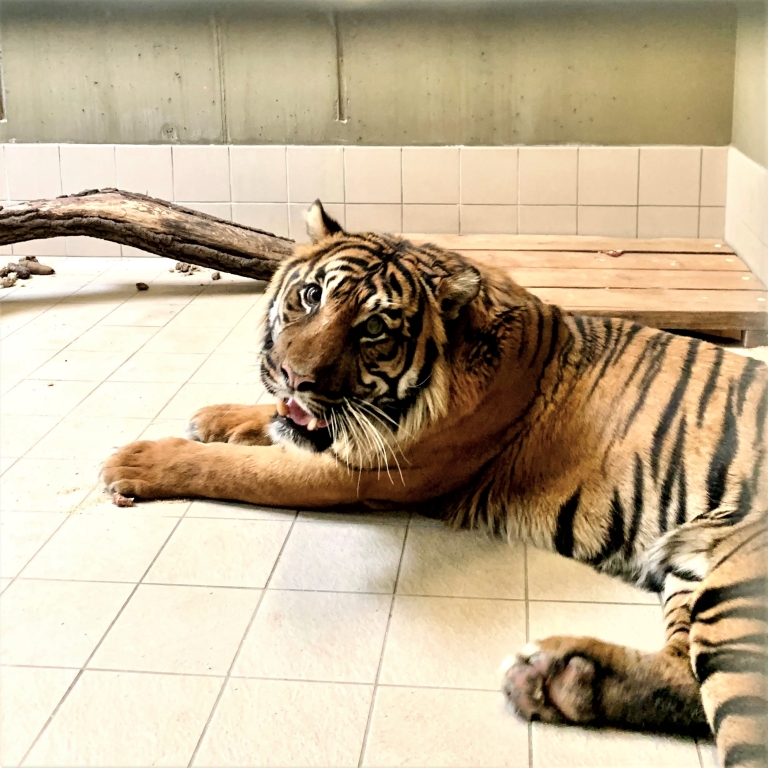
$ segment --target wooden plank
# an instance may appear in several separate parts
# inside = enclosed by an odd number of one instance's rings
[[[717,291],[699,291],[672,289],[617,289],[557,288],[533,288],[531,291],[542,299],[577,313],[629,318],[654,327],[704,330],[711,328],[750,330],[766,330],[768,326],[768,292],[727,290]]]
[[[479,250],[477,251],[458,251],[467,257],[487,264],[511,269],[532,268],[630,269],[647,270],[663,269],[686,270],[711,270],[742,272],[751,272],[746,264],[736,255],[720,254],[648,254],[626,253],[617,258],[585,252],[512,251]]]
[[[522,268],[508,270],[511,277],[523,287],[601,288],[624,288],[640,290],[653,289],[709,290],[713,291],[730,290],[761,291],[766,290],[755,275],[732,271],[699,271],[594,269],[567,268],[551,269]]]
[[[420,234],[404,234],[403,237],[418,243],[430,242],[440,247],[456,250],[472,250],[581,251],[594,252],[612,250],[619,250],[641,253],[734,253],[723,241],[711,239],[673,238],[660,238],[646,239],[574,236],[536,235],[468,235]]]

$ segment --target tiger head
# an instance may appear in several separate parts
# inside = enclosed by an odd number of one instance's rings
[[[331,450],[337,457],[355,466],[375,466],[402,444],[445,414],[449,399],[449,343],[464,310],[481,288],[481,274],[460,255],[428,246],[418,246],[395,236],[346,233],[316,200],[306,216],[311,243],[298,247],[275,274],[268,289],[261,364],[262,380],[279,405],[271,430],[273,439],[316,451]]]

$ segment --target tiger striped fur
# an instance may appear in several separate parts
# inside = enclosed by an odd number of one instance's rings
[[[269,284],[261,375],[279,406],[209,406],[192,417],[189,441],[172,438],[128,444],[104,463],[103,477],[111,491],[146,498],[201,496],[278,506],[316,508],[361,503],[370,507],[405,506],[445,518],[451,525],[478,528],[549,549],[663,595],[667,633],[666,647],[654,655],[581,637],[551,637],[521,651],[504,670],[502,689],[518,714],[526,718],[697,734],[713,732],[724,767],[766,765],[766,519],[768,515],[767,413],[768,367],[704,342],[650,329],[627,321],[575,315],[543,303],[501,273],[430,245],[416,246],[397,237],[344,233],[316,202],[308,215],[313,244],[298,247]]]

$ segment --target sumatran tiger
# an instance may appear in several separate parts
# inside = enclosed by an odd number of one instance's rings
[[[555,551],[663,596],[667,640],[661,652],[646,653],[584,637],[551,637],[523,649],[504,669],[502,689],[515,711],[525,719],[693,734],[713,733],[724,767],[766,765],[766,567],[768,366],[709,344],[620,320],[576,315],[540,301],[501,272],[442,249],[391,236],[347,233],[317,203],[308,211],[309,242],[283,262],[268,287],[261,362],[261,378],[278,405],[218,405],[200,409],[190,420],[190,440],[175,438],[130,443],[105,461],[102,478],[111,492],[148,499],[192,495],[298,509],[356,505],[409,508]]]

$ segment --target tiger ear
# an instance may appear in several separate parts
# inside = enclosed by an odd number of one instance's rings
[[[307,233],[310,239],[313,244],[335,233],[343,231],[341,225],[326,213],[319,199],[312,204],[307,212],[306,217],[307,229]]]
[[[471,266],[466,266],[459,271],[449,275],[441,280],[437,289],[436,296],[443,314],[448,319],[455,319],[462,308],[476,297],[480,289],[481,277],[479,272]]]

